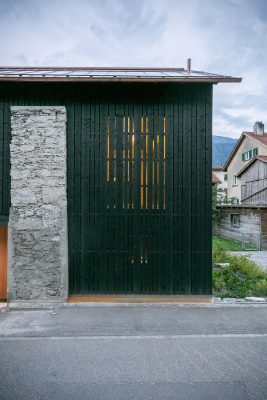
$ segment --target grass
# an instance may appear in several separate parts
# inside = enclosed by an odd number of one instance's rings
[[[234,297],[241,298],[249,296],[254,296],[267,297],[267,274],[260,269],[255,263],[245,256],[232,256],[225,248],[216,245],[213,249],[213,295],[221,297]],[[229,263],[229,266],[223,269],[214,269],[214,263]]]
[[[214,236],[213,239],[213,249],[217,249],[218,248],[230,251],[242,251],[242,243],[239,241],[218,236]],[[257,246],[254,244],[249,243],[249,250],[257,250]],[[248,244],[245,245],[248,247]]]

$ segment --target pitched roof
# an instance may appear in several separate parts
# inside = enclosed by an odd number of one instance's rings
[[[0,81],[94,81],[98,82],[109,81],[127,81],[158,82],[206,82],[216,84],[220,82],[239,82],[243,79],[230,76],[222,75],[200,71],[193,70],[189,72],[186,68],[148,68],[134,67],[130,68],[120,67],[110,67],[106,68],[102,67],[0,67]]]
[[[267,145],[267,134],[262,135],[258,135],[253,132],[244,132],[246,135],[256,140],[265,145]]]
[[[212,166],[212,170],[215,171],[223,171],[223,166]]]
[[[217,175],[218,174],[215,174],[212,170],[212,182],[213,184],[217,184],[218,182],[218,184],[222,182],[221,181]]]
[[[224,165],[223,169],[226,171],[229,165],[240,146],[245,138],[245,137],[249,137],[261,143],[262,144],[267,146],[267,134],[262,135],[258,135],[253,132],[243,132],[240,137],[229,156]]]
[[[261,161],[265,163],[267,163],[267,156],[263,156],[260,155],[253,157],[248,164],[247,164],[239,171],[240,172],[236,175],[239,179],[245,171],[249,168],[250,168],[251,165],[257,160]]]

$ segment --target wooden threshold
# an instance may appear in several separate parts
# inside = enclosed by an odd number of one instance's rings
[[[69,303],[82,302],[91,302],[124,303],[185,303],[183,304],[192,303],[212,303],[212,295],[74,295],[69,297],[68,301]]]

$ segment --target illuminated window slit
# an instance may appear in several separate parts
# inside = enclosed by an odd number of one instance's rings
[[[167,144],[166,119],[165,115],[158,129],[154,132],[149,130],[149,117],[146,115],[139,118],[139,123],[141,124],[139,133],[140,137],[138,152],[140,152],[140,203],[141,209],[149,209],[150,206],[153,209],[166,208],[166,182],[167,162],[166,146]],[[107,132],[107,141],[106,178],[108,183],[117,183],[117,160],[118,156],[117,141],[117,135],[122,134],[122,149],[118,150],[122,153],[122,179],[124,184],[123,191],[123,208],[134,208],[134,200],[135,150],[135,135],[134,118],[131,116],[122,116],[122,129],[121,133],[116,130],[117,122],[116,117],[112,118],[108,117]],[[110,131],[110,123],[114,124],[114,136]],[[145,249],[142,256],[144,261],[146,258]]]

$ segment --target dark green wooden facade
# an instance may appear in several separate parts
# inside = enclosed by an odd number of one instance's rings
[[[2,223],[7,221],[10,201],[9,143],[10,139],[10,105],[65,105],[67,110],[68,191],[69,283],[70,294],[107,293],[211,294],[211,151],[212,83],[162,83],[158,84],[144,83],[2,83],[0,87],[0,216]]]

